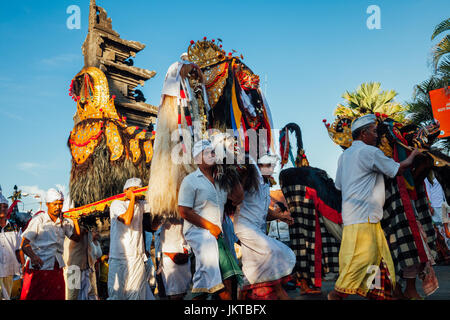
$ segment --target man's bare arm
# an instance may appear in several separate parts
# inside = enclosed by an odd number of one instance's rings
[[[30,256],[32,266],[36,269],[40,269],[43,265],[44,264],[40,257],[35,254],[31,247],[29,239],[23,238],[22,245],[22,250],[29,258]]]
[[[135,195],[131,190],[128,190],[126,193],[127,198],[131,201],[130,202],[126,212],[118,217],[118,220],[128,226],[131,225],[131,224],[134,214],[135,200],[136,202]]]
[[[291,216],[289,211],[284,211],[284,212],[279,208],[278,208],[274,210],[269,208],[267,217],[267,221],[277,220],[278,219],[288,224],[288,225],[292,225],[294,222],[293,218]]]
[[[402,175],[405,170],[411,166],[415,157],[420,154],[420,153],[421,152],[416,149],[414,149],[411,153],[408,158],[401,162],[400,161],[400,166],[398,172],[397,171],[397,176]]]
[[[72,219],[72,220],[74,224],[74,231],[72,235],[69,239],[73,241],[78,242],[81,240],[81,232],[80,227],[78,221],[78,219]]]
[[[240,184],[235,185],[231,193],[228,194],[228,199],[232,201],[233,206],[237,206],[241,204],[243,202],[244,198],[244,191],[242,185],[242,184],[238,183]]]
[[[179,206],[179,212],[181,217],[187,221],[201,228],[208,230],[217,239],[221,233],[221,229],[218,226],[203,218],[195,212],[192,208],[181,206]]]

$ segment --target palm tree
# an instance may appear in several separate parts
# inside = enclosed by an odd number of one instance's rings
[[[374,83],[363,83],[353,92],[345,92],[342,97],[346,100],[345,105],[339,104],[334,114],[338,116],[340,115],[354,117],[358,117],[365,114],[371,113],[375,114],[376,113],[385,114],[397,121],[402,122],[405,118],[406,107],[393,100],[397,96],[397,92],[393,90],[385,91],[381,91],[381,85],[378,81]]]
[[[436,72],[437,73],[442,75],[448,79],[450,74],[450,34],[446,34],[433,49],[433,65]],[[443,21],[437,25],[430,39],[433,40],[438,36],[443,33],[450,30],[450,18]]]
[[[446,34],[441,40],[433,49],[433,66],[436,73],[431,78],[417,85],[415,88],[413,96],[413,101],[408,103],[408,117],[415,125],[425,125],[430,124],[434,120],[431,102],[429,96],[429,92],[433,90],[447,87],[450,79],[450,35]],[[431,38],[433,40],[439,35],[449,30],[450,30],[450,18],[439,23],[435,28]],[[450,138],[442,138],[434,145],[443,151],[450,152]]]
[[[415,124],[420,126],[423,125],[428,125],[434,121],[433,113],[430,99],[429,95],[429,91],[442,88],[446,86],[448,82],[442,77],[433,76],[428,80],[424,81],[415,87],[413,97],[413,101],[408,103],[408,109],[407,111],[408,115],[408,119]],[[439,139],[435,146],[443,151],[450,152],[450,138],[442,138],[444,139]]]

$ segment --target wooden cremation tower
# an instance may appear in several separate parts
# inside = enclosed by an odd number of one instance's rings
[[[103,71],[107,77],[111,96],[116,95],[115,104],[116,108],[120,115],[127,118],[127,124],[131,126],[137,126],[143,129],[147,129],[156,122],[157,111],[157,107],[146,103],[146,100],[141,90],[135,89],[139,86],[144,86],[145,82],[155,76],[156,72],[145,69],[134,67],[132,58],[139,52],[145,48],[145,45],[140,42],[121,39],[119,34],[112,29],[112,25],[111,18],[108,18],[107,13],[104,9],[96,5],[95,0],[91,0],[90,4],[89,21],[89,29],[88,34],[82,48],[85,61],[85,67],[96,67]]]

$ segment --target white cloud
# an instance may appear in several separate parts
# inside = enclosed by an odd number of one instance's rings
[[[22,197],[22,201],[26,210],[33,209],[34,212],[38,212],[40,205],[41,200],[42,202],[42,210],[46,208],[45,204],[45,200],[47,191],[43,189],[36,185],[31,186],[19,186],[19,190],[22,190],[22,195],[27,195]],[[56,184],[54,188],[55,188],[63,192],[65,199],[68,199],[68,186],[60,184]],[[66,207],[65,211],[69,209]]]
[[[76,54],[63,54],[49,58],[43,59],[39,62],[45,65],[54,67],[63,65],[74,62],[81,59],[80,55]]]
[[[17,164],[18,169],[23,171],[27,171],[41,167],[41,165],[37,163],[31,162],[22,162]]]
[[[20,186],[19,189],[20,190],[24,193],[29,194],[29,198],[35,197],[36,195],[42,197],[40,198],[45,199],[46,191],[42,189],[35,185],[36,186]]]
[[[23,196],[21,200],[23,203],[23,209],[26,211],[33,210],[31,211],[36,212],[40,210],[38,209],[45,209],[45,199],[46,191],[42,189],[37,186],[19,186],[19,190],[23,191],[22,192],[22,195],[28,194],[27,196]]]
[[[0,109],[0,113],[11,119],[16,120],[23,121],[24,119],[20,116],[16,114]]]

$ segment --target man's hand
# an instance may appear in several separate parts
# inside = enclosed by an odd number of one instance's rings
[[[421,154],[421,153],[418,149],[414,149],[411,153],[406,159],[401,162],[400,161],[400,166],[397,173],[397,176],[402,175],[405,170],[410,167],[411,167],[416,156]]]
[[[410,156],[415,157],[420,154],[422,153],[417,149],[415,149],[411,152]]]
[[[213,236],[214,236],[217,240],[222,232],[221,230],[217,225],[213,224],[212,224],[208,229]]]
[[[280,213],[280,220],[283,222],[287,223],[289,226],[294,224],[294,220],[291,215],[289,211],[285,211]]]
[[[34,255],[31,259],[31,263],[33,268],[39,270],[44,264],[44,263],[40,257],[36,255]]]

